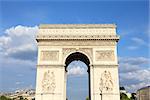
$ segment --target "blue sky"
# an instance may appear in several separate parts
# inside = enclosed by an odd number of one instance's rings
[[[115,23],[117,26],[117,32],[121,38],[118,44],[118,54],[120,65],[119,69],[120,79],[120,84],[126,87],[127,90],[133,92],[137,89],[143,86],[149,85],[150,78],[148,78],[150,71],[149,60],[149,40],[150,36],[149,21],[149,5],[148,0],[134,0],[129,1],[123,0],[124,1],[114,0],[116,1],[110,0],[105,1],[97,0],[87,0],[89,1],[81,0],[70,0],[66,1],[62,0],[53,1],[43,0],[45,1],[39,0],[30,1],[20,0],[1,0],[0,3],[0,65],[0,72],[1,76],[0,87],[1,91],[9,91],[17,89],[15,88],[35,87],[36,63],[36,58],[37,54],[36,43],[34,37],[38,29],[39,24],[75,24],[85,24]],[[133,77],[128,78],[127,75],[131,75]]]

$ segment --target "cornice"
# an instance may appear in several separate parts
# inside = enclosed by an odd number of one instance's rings
[[[116,28],[116,25],[114,24],[40,24],[39,27],[39,29],[75,29],[88,28],[88,29],[91,28]]]
[[[37,35],[36,39],[37,41],[42,40],[116,40],[117,41],[121,38],[117,35],[88,35],[90,36],[84,35],[73,35],[75,36],[71,35],[70,36],[68,35]]]

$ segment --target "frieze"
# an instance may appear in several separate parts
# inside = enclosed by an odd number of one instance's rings
[[[67,41],[63,40],[58,40],[60,41],[56,40],[51,40],[53,41],[49,41],[45,42],[47,41],[42,41],[37,44],[40,46],[116,46],[117,42],[116,44],[116,41],[112,41],[106,40],[108,41],[100,40],[102,41],[96,40],[89,40],[91,41],[87,40],[76,40],[78,41],[72,40],[65,40]]]
[[[100,50],[95,52],[96,61],[114,61],[115,57],[114,55],[114,51],[112,50]]]
[[[43,61],[58,61],[59,59],[59,51],[50,51],[46,50],[48,51],[41,51],[41,55],[40,60]]]
[[[120,37],[117,35],[60,35],[62,34],[54,35],[46,35],[48,34],[44,35],[43,34],[41,35],[37,35],[36,39],[38,40],[36,41],[45,40],[56,40],[54,39],[61,40],[69,40],[73,39],[74,41],[74,39],[78,40],[82,39],[89,40],[114,40],[118,41]]]

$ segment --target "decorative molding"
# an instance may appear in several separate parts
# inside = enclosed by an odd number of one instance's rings
[[[70,29],[68,28],[72,29],[73,28],[74,29],[87,28],[87,29],[92,28],[116,28],[116,25],[114,24],[40,24],[39,28],[42,29]]]
[[[100,51],[95,51],[95,60],[98,61],[114,61],[115,59],[114,51],[112,50],[98,50]]]
[[[98,67],[103,68],[117,68],[118,66],[118,64],[94,64],[93,67],[96,68],[100,68]]]
[[[91,59],[92,61],[93,57],[93,49],[91,48],[79,48],[79,51],[81,51],[88,55],[89,58],[90,56],[89,61]],[[91,61],[91,63],[92,63],[92,62]]]
[[[117,35],[60,35],[62,34],[56,35],[49,35],[47,34],[45,35],[41,33],[41,34],[36,36],[37,41],[46,40],[114,40],[118,41],[120,37]]]
[[[46,51],[41,51],[41,55],[40,60],[43,61],[58,61],[59,59],[59,51],[52,51],[44,50]]]
[[[63,58],[64,58],[69,54],[72,52],[75,52],[76,50],[76,48],[63,48],[62,50],[63,54]]]
[[[39,27],[39,31],[37,37],[36,35],[36,39],[39,43],[39,41],[50,40],[113,40],[118,41],[120,37],[117,35],[116,34],[116,25],[114,24],[41,24]]]
[[[90,40],[92,41],[86,40],[75,40],[77,41],[73,40],[58,40],[60,41],[56,40],[51,40],[53,41],[44,41],[38,42],[38,45],[41,46],[116,46],[117,42],[116,44],[116,41],[106,40]]]
[[[41,65],[37,65],[38,68],[62,68],[63,69],[65,65],[59,64],[53,64],[45,65],[47,64],[43,64]]]
[[[101,75],[100,81],[99,84],[99,88],[100,92],[107,91],[112,91],[113,89],[113,82],[112,77],[110,72],[105,70]]]
[[[65,57],[69,54],[73,52],[81,52],[82,54],[82,52],[86,54],[86,56],[87,54],[89,58],[90,56],[89,60],[93,58],[92,49],[93,48],[64,48],[62,49],[63,55],[64,60],[65,58]],[[92,62],[91,61],[91,63],[92,63]]]
[[[54,93],[54,91],[56,87],[55,79],[55,75],[53,71],[47,70],[49,71],[45,72],[43,77],[42,84],[42,89],[43,93]]]

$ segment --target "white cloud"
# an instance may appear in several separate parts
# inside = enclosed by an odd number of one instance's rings
[[[23,82],[18,81],[14,84],[19,85],[25,83]]]
[[[129,85],[131,86],[126,86],[127,91],[128,90],[132,90],[130,89],[135,90],[135,93],[137,89],[138,90],[139,89],[150,85],[150,82],[140,82],[142,83],[135,84]]]
[[[33,27],[30,27],[18,25],[19,26],[9,28],[8,30],[7,28],[4,35],[0,37],[0,46],[1,46],[0,50],[4,55],[5,53],[5,56],[11,57],[17,59],[21,59],[26,60],[35,59],[36,52],[37,50],[36,45],[35,36],[38,31],[38,27],[37,26]]]
[[[142,46],[148,46],[148,43],[145,43],[147,42],[142,39],[137,37],[134,37],[130,39],[134,42],[131,43],[134,43],[126,48],[130,50],[135,50],[141,47]],[[133,44],[134,44],[134,45],[133,46]]]
[[[149,70],[150,65],[149,63],[150,59],[149,58],[141,57],[134,57],[136,58],[132,57],[122,57],[119,59],[120,61],[119,67],[120,71],[120,79],[121,85],[125,86],[126,89],[131,92],[136,92],[137,89],[144,87],[148,85],[150,85],[150,76],[149,78],[150,74],[150,68]]]
[[[71,75],[84,75],[86,73],[86,69],[82,67],[78,66],[77,67],[73,67],[69,69],[68,68],[68,73],[66,74]]]
[[[130,80],[135,79],[133,80],[143,81],[150,80],[150,76],[149,78],[150,74],[150,69],[144,69],[142,70],[143,69],[131,72],[123,73],[121,75],[123,79]]]
[[[140,45],[146,45],[146,42],[142,39],[137,37],[133,37],[131,40]]]
[[[139,48],[138,46],[128,46],[127,48],[130,50],[135,50]]]

